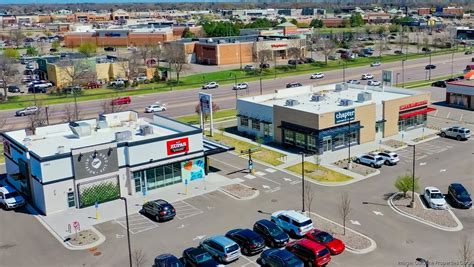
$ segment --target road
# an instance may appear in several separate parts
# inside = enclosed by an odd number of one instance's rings
[[[408,266],[399,262],[414,262],[414,258],[421,257],[433,262],[455,262],[459,260],[460,242],[465,235],[473,241],[474,222],[472,210],[453,210],[463,224],[464,230],[457,232],[445,232],[401,216],[391,210],[386,201],[387,195],[395,191],[393,184],[397,176],[411,169],[411,149],[400,150],[401,162],[396,166],[384,166],[381,170],[381,174],[351,185],[339,187],[311,186],[316,195],[311,211],[337,222],[342,222],[339,212],[340,192],[347,192],[351,200],[352,211],[348,217],[348,227],[367,235],[377,242],[377,249],[369,254],[357,255],[347,252],[333,257],[330,266]],[[238,171],[246,168],[247,160],[228,153],[211,158],[211,165],[218,169],[221,174],[233,179],[241,178],[245,185],[258,189],[260,193],[258,197],[250,200],[238,201],[218,191],[184,200],[177,209],[196,212],[149,229],[131,234],[132,249],[142,250],[145,255],[145,266],[150,266],[154,257],[163,253],[181,254],[184,249],[198,244],[200,237],[223,233],[234,228],[250,228],[255,221],[270,216],[256,211],[272,212],[281,209],[301,209],[301,187],[300,178],[277,170],[270,172],[268,167],[255,163],[256,170],[267,174],[251,179],[245,177],[246,173]],[[115,221],[103,223],[96,227],[108,238],[106,242],[93,251],[69,251],[63,248],[33,217],[20,213],[0,211],[0,224],[8,226],[8,231],[4,231],[0,239],[0,257],[4,266],[127,266],[127,245],[124,227]],[[418,155],[425,164],[417,165],[417,176],[421,177],[420,182],[421,188],[430,185],[437,186],[445,193],[449,182],[462,182],[472,193],[474,189],[471,164],[472,150],[474,139],[460,143],[455,140],[440,138],[417,146]],[[229,266],[254,266],[258,256],[242,258]],[[133,214],[133,225],[141,215]],[[349,220],[358,221],[360,225],[352,224]],[[17,257],[27,253],[29,257]]]
[[[135,96],[132,97],[132,103],[123,107],[123,109],[134,110],[142,112],[144,107],[157,101],[168,105],[168,111],[161,113],[166,116],[174,117],[191,114],[195,113],[195,105],[197,105],[198,93],[205,90],[198,88],[193,89],[176,91]],[[342,69],[325,72],[326,77],[321,80],[309,80],[309,74],[298,75],[268,80],[262,80],[262,93],[269,93],[285,87],[286,83],[297,81],[307,85],[319,85],[340,82],[342,81]],[[382,69],[390,69],[394,71],[395,75],[402,72],[401,62],[386,63],[379,67],[371,68],[369,66],[363,67],[350,68],[345,71],[346,80],[353,79],[360,79],[361,74],[369,72],[373,74],[377,80],[381,80],[381,73]],[[405,61],[405,82],[425,79],[427,74],[424,68],[429,62],[428,57]],[[214,100],[222,109],[235,108],[235,102],[236,94],[232,89],[232,85],[222,85],[219,89],[206,90],[206,92],[213,94]],[[91,118],[96,116],[103,111],[103,100],[79,102],[80,118]],[[443,55],[432,57],[432,63],[438,66],[432,72],[432,77],[449,75],[451,72],[451,55]],[[14,128],[26,127],[28,124],[28,118],[18,118],[14,116],[15,110],[5,110],[0,112],[0,120],[6,119],[7,127]],[[49,112],[50,124],[64,120],[64,111],[66,106],[71,104],[50,105]],[[454,56],[454,63],[453,68],[455,73],[461,72],[470,61],[471,57],[459,53]],[[245,97],[260,94],[260,86],[259,81],[249,82],[249,88],[248,92],[245,90],[238,92],[238,97]],[[399,74],[399,83],[401,84],[402,74]],[[147,116],[151,117],[150,113]]]

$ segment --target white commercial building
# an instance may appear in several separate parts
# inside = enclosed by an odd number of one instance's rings
[[[25,195],[36,208],[44,214],[49,214],[72,208],[81,208],[116,199],[122,196],[138,194],[145,194],[149,191],[175,183],[191,183],[196,180],[203,179],[207,173],[207,156],[232,149],[205,139],[201,129],[157,115],[149,122],[139,117],[134,110],[103,115],[96,119],[60,124],[37,128],[34,135],[29,135],[25,129],[3,133],[7,177],[7,181]]]

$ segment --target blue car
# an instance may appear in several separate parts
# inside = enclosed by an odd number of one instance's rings
[[[260,262],[262,266],[281,267],[304,267],[304,263],[296,256],[287,250],[272,249],[268,249],[263,251],[261,255]]]
[[[171,254],[163,254],[161,255],[160,255],[155,258],[153,267],[184,267],[184,265],[180,262],[178,258]]]

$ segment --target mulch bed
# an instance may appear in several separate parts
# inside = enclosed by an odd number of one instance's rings
[[[82,246],[86,245],[91,244],[97,241],[100,238],[93,231],[89,230],[84,230],[77,233],[78,234],[73,234],[67,237],[70,239],[68,241],[71,245],[76,246]]]
[[[369,175],[377,171],[376,170],[376,169],[360,164],[358,164],[354,162],[352,162],[350,171],[356,173],[360,175],[365,176]],[[340,168],[347,169],[348,163],[347,159],[345,159],[333,163],[333,165],[334,165]]]
[[[401,141],[391,139],[389,140],[383,141],[382,144],[390,147],[395,148],[393,149],[399,148],[405,145],[405,143]]]
[[[232,185],[228,185],[220,187],[221,189],[237,198],[247,198],[251,197],[255,194],[257,189],[253,188],[240,184],[230,184]]]

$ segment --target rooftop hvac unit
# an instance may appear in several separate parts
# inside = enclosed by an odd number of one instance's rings
[[[359,102],[363,102],[372,100],[372,94],[369,92],[360,92],[357,96],[357,101]]]
[[[340,101],[340,105],[343,106],[349,106],[353,105],[353,101],[349,99],[341,99]]]
[[[318,94],[313,94],[311,97],[311,101],[319,102],[324,100],[324,95]]]
[[[344,83],[340,84],[336,84],[335,89],[336,92],[338,92],[342,91],[347,90],[349,89],[349,85],[347,83]]]
[[[90,136],[91,134],[91,125],[85,122],[80,122],[78,123],[74,122],[70,122],[69,125],[70,128],[74,135],[75,135],[80,138],[81,137]]]
[[[108,125],[107,121],[103,120],[99,120],[97,123],[97,129],[104,129],[108,127]]]
[[[115,134],[115,138],[116,142],[118,142],[130,140],[132,139],[132,132],[130,131],[122,131],[120,132],[116,132]]]
[[[153,134],[153,128],[151,126],[147,125],[140,125],[140,134],[144,136],[148,135]]]
[[[299,104],[298,100],[291,99],[287,99],[289,100],[286,100],[285,105],[288,106],[295,106]]]

